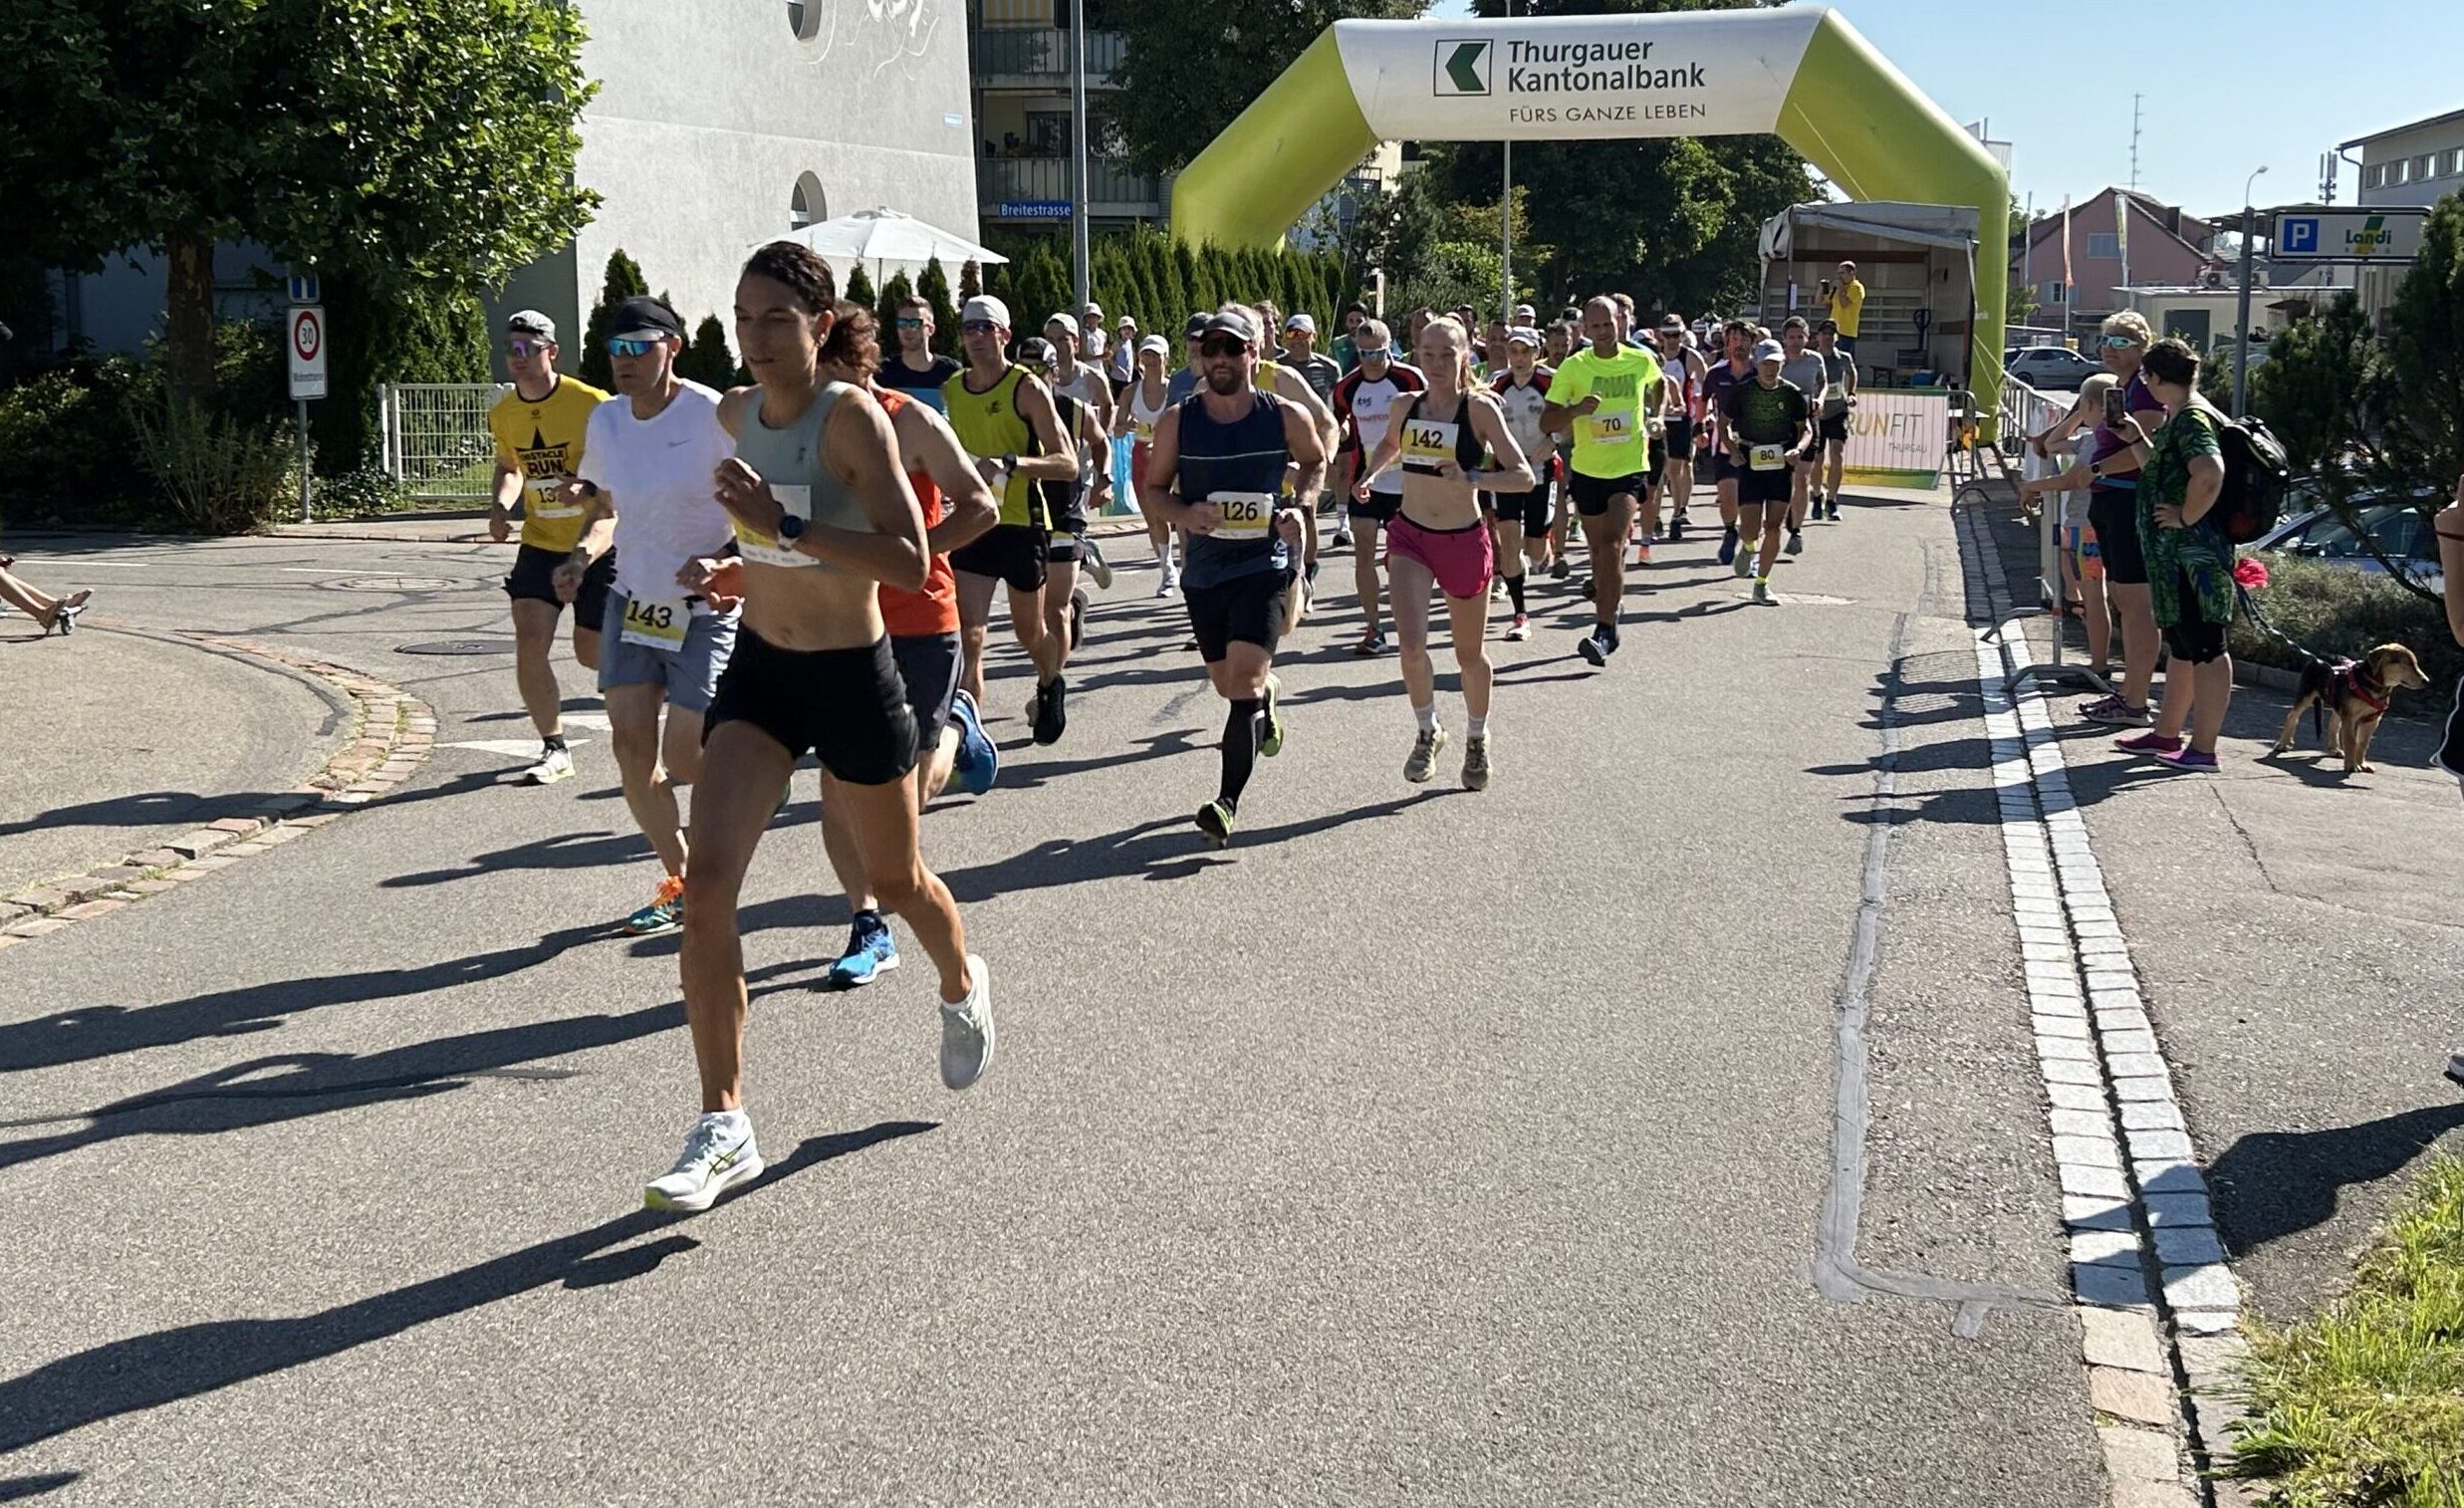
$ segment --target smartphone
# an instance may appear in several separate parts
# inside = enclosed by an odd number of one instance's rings
[[[2103,396],[2103,423],[2109,428],[2116,428],[2126,415],[2125,403],[2127,394],[2117,385],[2107,389]]]
[[[1822,279],[1819,283],[1819,288],[1822,293],[1827,294],[1833,292],[1833,285],[1830,279]]]

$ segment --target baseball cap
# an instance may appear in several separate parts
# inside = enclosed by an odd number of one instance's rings
[[[1207,315],[1193,313],[1184,324],[1184,340],[1197,340],[1205,334],[1210,321]]]
[[[1313,317],[1306,313],[1294,313],[1285,320],[1284,329],[1288,332],[1296,330],[1316,335],[1317,328]]]
[[[1543,343],[1538,330],[1526,326],[1517,326],[1508,331],[1507,339],[1509,345],[1519,344],[1538,349]]]
[[[1686,324],[1680,316],[1670,313],[1662,319],[1658,327],[1661,332],[1671,334],[1682,334],[1687,328]]]
[[[1752,354],[1752,359],[1756,365],[1782,362],[1786,359],[1785,350],[1781,343],[1775,340],[1765,340],[1754,346]]]
[[[680,317],[662,299],[649,296],[635,296],[623,300],[612,314],[609,323],[610,340],[652,340],[683,337]]]
[[[1124,328],[1133,330],[1137,328],[1137,322],[1133,317],[1124,314],[1118,318],[1115,324],[1115,330]]]
[[[1219,313],[1206,320],[1202,331],[1203,335],[1230,334],[1238,336],[1245,345],[1255,345],[1255,339],[1248,321],[1229,313]]]
[[[506,334],[523,334],[536,336],[551,341],[557,340],[555,324],[549,316],[535,310],[524,310],[515,313],[507,318],[504,328]]]
[[[980,295],[967,301],[961,313],[961,323],[988,322],[1004,329],[1011,328],[1010,313],[1005,303],[998,298],[988,295]]]
[[[1045,328],[1049,329],[1055,325],[1061,325],[1072,338],[1081,336],[1081,328],[1077,319],[1068,313],[1056,313],[1047,320]]]
[[[1020,343],[1017,355],[1018,361],[1023,365],[1039,367],[1055,365],[1057,358],[1055,348],[1048,342],[1039,338],[1031,338]]]
[[[1105,313],[1100,303],[1090,300],[1083,307],[1081,313],[1099,321]]]
[[[1513,318],[1517,325],[1529,327],[1537,320],[1535,306],[1525,303],[1516,305],[1513,310]]]
[[[1171,349],[1169,343],[1161,335],[1149,335],[1139,342],[1136,349],[1140,354],[1151,353],[1168,357]]]

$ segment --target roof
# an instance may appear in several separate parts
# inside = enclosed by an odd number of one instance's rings
[[[2464,121],[2464,108],[2443,114],[2391,126],[2344,141],[2340,144],[2340,150],[2344,150],[2412,130]]]

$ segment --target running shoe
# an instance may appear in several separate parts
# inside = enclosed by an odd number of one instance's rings
[[[1167,564],[1159,571],[1158,584],[1154,593],[1154,598],[1163,599],[1172,596],[1178,589],[1178,573]]]
[[[1000,759],[998,746],[986,735],[974,697],[962,688],[954,693],[952,712],[960,727],[961,737],[954,763],[955,771],[970,794],[980,796],[992,789],[999,771]]]
[[[1267,679],[1262,702],[1264,725],[1258,749],[1262,756],[1273,757],[1282,752],[1285,740],[1285,729],[1278,707],[1281,690],[1280,679],[1270,673]]]
[[[1564,554],[1560,552],[1549,567],[1549,574],[1552,580],[1565,581],[1571,573],[1570,563]]]
[[[1762,605],[1775,605],[1775,600],[1770,592],[1768,579],[1758,577],[1755,581],[1752,596],[1752,602]]]
[[[1234,824],[1234,815],[1231,808],[1219,799],[1200,807],[1194,818],[1196,825],[1212,847],[1218,849],[1227,848]]]
[[[681,1154],[669,1172],[645,1185],[645,1208],[671,1212],[698,1212],[708,1209],[728,1187],[757,1178],[765,1167],[748,1119],[740,1112],[732,1116],[705,1112],[687,1134]]]
[[[1461,772],[1462,789],[1475,792],[1485,790],[1489,784],[1492,770],[1488,735],[1484,733],[1467,736],[1465,754]]]
[[[1332,548],[1349,549],[1354,546],[1354,536],[1347,526],[1339,524],[1331,537]]]
[[[2204,752],[2185,747],[2173,752],[2156,754],[2155,758],[2159,764],[2178,771],[2198,773],[2214,773],[2220,768],[2218,756],[2212,752]]]
[[[2113,747],[2124,753],[2164,755],[2181,749],[2183,741],[2180,737],[2163,735],[2150,731],[2116,739]]]
[[[2081,715],[2087,720],[2106,725],[2140,727],[2152,726],[2152,715],[2146,706],[2133,707],[2115,696],[2086,708]]]
[[[1717,564],[1729,565],[1736,561],[1739,551],[1740,540],[1736,531],[1731,527],[1723,531],[1722,541],[1717,556]]]
[[[1031,722],[1034,740],[1040,745],[1050,745],[1058,742],[1066,730],[1066,679],[1057,674],[1047,685],[1039,687]]]
[[[1789,529],[1785,547],[1785,553],[1792,556],[1801,554],[1804,548],[1801,529]]]
[[[1734,577],[1743,578],[1753,575],[1756,552],[1753,548],[1740,549],[1734,557],[1732,567]]]
[[[1386,638],[1381,630],[1371,629],[1354,646],[1352,652],[1357,657],[1371,657],[1385,653],[1387,646]]]
[[[549,785],[569,778],[576,772],[569,750],[562,748],[543,748],[542,757],[523,774],[522,782],[533,785]]]
[[[1604,632],[1596,626],[1578,642],[1577,651],[1588,662],[1595,666],[1604,666],[1609,646]]]
[[[1669,519],[1666,528],[1666,540],[1670,543],[1680,543],[1688,521],[1683,513],[1679,513]]]
[[[1490,603],[1499,603],[1506,600],[1506,588],[1503,576],[1493,576],[1488,595]]]
[[[2446,1069],[2446,1078],[2460,1085],[2464,1085],[2464,1051],[2450,1055]]]
[[[857,989],[873,982],[880,974],[899,967],[900,959],[892,934],[885,920],[878,912],[868,910],[858,913],[853,922],[846,952],[830,968],[826,987],[835,990]]]
[[[1403,775],[1406,781],[1417,784],[1429,781],[1433,775],[1437,756],[1448,740],[1443,727],[1433,727],[1419,732],[1404,768]]]
[[[680,928],[683,912],[684,883],[680,878],[668,875],[658,883],[651,902],[632,913],[623,924],[622,931],[631,936],[661,935]]]
[[[1109,590],[1112,584],[1114,573],[1095,539],[1082,536],[1081,545],[1084,569],[1099,590]]]
[[[957,1092],[968,1088],[982,1077],[994,1056],[995,1041],[988,968],[980,955],[967,954],[966,964],[974,984],[965,999],[956,1004],[941,1004],[942,1034],[939,1056],[940,1075],[946,1088]]]
[[[1504,636],[1505,641],[1521,642],[1529,638],[1531,629],[1528,615],[1523,613],[1516,613]]]
[[[1596,595],[1597,582],[1595,577],[1587,575],[1576,584],[1575,591],[1578,597],[1588,600],[1594,599]]]
[[[1838,497],[1834,496],[1827,501],[1825,518],[1829,521],[1836,522],[1840,520],[1840,509]]]
[[[1068,621],[1069,645],[1073,652],[1078,648],[1082,640],[1085,622],[1090,601],[1083,588],[1073,588]]]
[[[1648,568],[1652,562],[1652,543],[1647,537],[1636,544],[1636,569]]]

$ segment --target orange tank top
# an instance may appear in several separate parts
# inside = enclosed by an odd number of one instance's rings
[[[956,633],[960,626],[952,569],[945,553],[930,556],[926,585],[920,592],[907,592],[884,586],[878,589],[878,600],[886,630],[892,637],[933,636]],[[910,469],[908,475],[927,529],[937,526],[943,514],[943,500],[937,487],[922,470]],[[870,389],[894,422],[900,409],[913,398],[906,392],[874,385]]]

